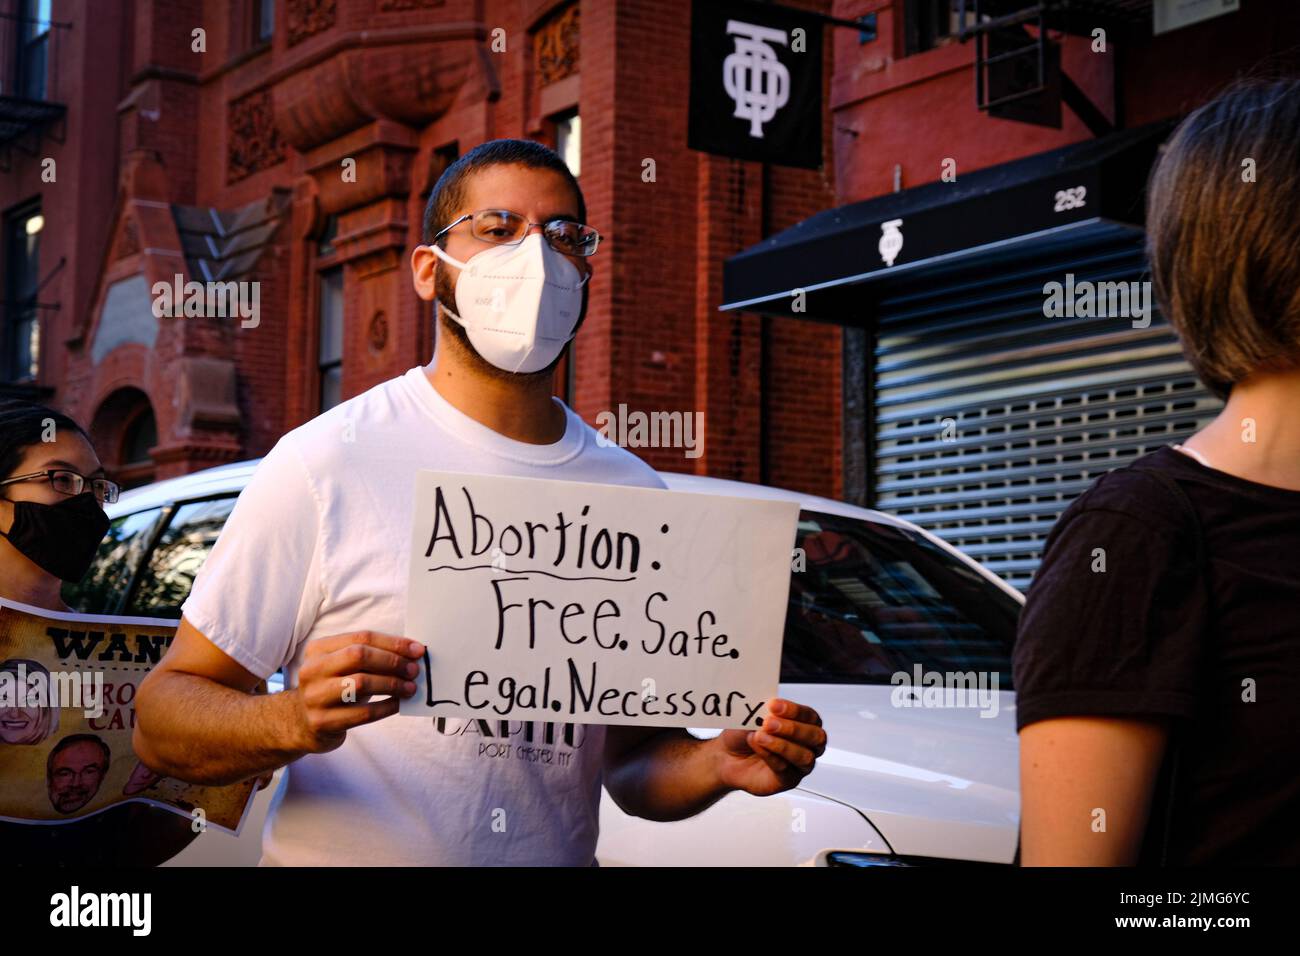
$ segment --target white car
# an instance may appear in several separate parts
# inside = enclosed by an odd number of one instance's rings
[[[796,501],[801,507],[783,649],[780,695],[817,709],[828,735],[828,749],[798,788],[766,799],[734,792],[689,820],[662,824],[627,816],[604,794],[597,856],[601,865],[919,865],[948,862],[1012,864],[1018,852],[1018,750],[1009,657],[1022,595],[946,543],[905,520],[832,500],[762,486],[697,476],[660,473],[671,490]],[[64,595],[73,607],[88,612],[177,618],[192,583],[257,461],[226,465],[126,492],[109,510],[113,525],[88,576]],[[273,786],[260,793],[238,839],[214,830],[201,835],[167,865],[255,865]]]

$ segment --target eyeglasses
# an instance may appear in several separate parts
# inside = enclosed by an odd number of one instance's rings
[[[41,479],[48,480],[54,490],[64,495],[73,496],[83,493],[88,482],[101,505],[115,503],[120,496],[120,488],[116,483],[104,478],[88,479],[76,472],[64,469],[51,469],[46,471],[17,476],[1,481],[0,486],[21,482]]]
[[[552,249],[567,255],[588,256],[595,254],[601,236],[596,230],[586,225],[565,219],[554,219],[544,223],[532,223],[524,216],[508,210],[487,209],[461,216],[434,235],[434,242],[455,226],[467,220],[471,220],[471,233],[477,239],[499,245],[512,245],[520,243],[525,239],[532,225],[541,225],[544,237]]]

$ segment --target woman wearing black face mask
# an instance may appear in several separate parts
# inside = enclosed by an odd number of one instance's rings
[[[59,596],[63,581],[76,582],[85,574],[110,523],[101,505],[117,499],[117,486],[108,480],[86,436],[70,418],[38,405],[9,401],[0,404],[0,507],[0,588],[6,598],[53,610],[70,610]]]
[[[0,399],[0,598],[48,610],[71,611],[60,595],[64,582],[75,582],[85,575],[110,524],[102,505],[117,499],[117,486],[108,480],[87,435],[70,417],[41,405],[22,401]],[[195,837],[187,819],[144,804],[123,804],[76,822],[47,826],[0,822],[0,843],[8,860],[29,865],[67,865],[154,866],[174,856]]]

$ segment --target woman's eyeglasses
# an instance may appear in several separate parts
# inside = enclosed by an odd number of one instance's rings
[[[115,503],[120,496],[120,488],[116,483],[104,478],[89,479],[76,472],[65,469],[51,469],[44,471],[13,477],[0,481],[0,486],[27,481],[44,479],[48,481],[55,491],[67,496],[75,496],[84,492],[88,483],[101,505]]]
[[[570,220],[554,219],[544,223],[531,223],[525,216],[506,210],[489,210],[463,215],[437,233],[433,239],[433,243],[459,223],[471,220],[471,234],[477,239],[499,245],[512,245],[522,242],[532,225],[541,225],[544,238],[553,249],[566,255],[589,256],[595,253],[601,236],[594,228]]]

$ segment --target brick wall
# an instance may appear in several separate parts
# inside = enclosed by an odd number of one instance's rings
[[[579,76],[541,88],[530,32],[564,6],[563,0],[453,0],[425,6],[368,0],[336,0],[334,18],[292,46],[285,35],[289,7],[324,9],[324,5],[277,3],[276,33],[269,46],[254,46],[244,0],[140,0],[89,16],[76,6],[64,85],[71,105],[67,142],[42,145],[60,164],[59,184],[42,184],[38,160],[16,156],[14,171],[0,182],[0,208],[9,209],[40,195],[47,215],[41,273],[66,260],[44,294],[61,309],[46,314],[42,379],[55,401],[89,422],[119,381],[144,389],[159,420],[160,444],[178,448],[168,470],[194,470],[226,455],[261,455],[281,433],[316,414],[317,237],[333,211],[346,235],[335,260],[346,275],[345,393],[350,395],[431,358],[431,311],[411,290],[407,257],[416,241],[435,152],[454,143],[462,152],[493,136],[549,137],[546,113],[576,105],[582,118],[583,185],[591,221],[608,237],[596,261],[587,322],[575,344],[572,367],[574,406],[588,421],[623,404],[633,411],[703,413],[704,455],[688,459],[680,448],[633,449],[657,467],[755,481],[838,497],[843,493],[842,336],[838,326],[718,312],[724,258],[824,208],[888,192],[899,165],[904,187],[937,179],[943,157],[955,157],[959,173],[1088,137],[1070,111],[1060,132],[991,119],[974,109],[969,47],[955,45],[912,57],[898,57],[899,4],[882,0],[786,0],[843,17],[878,11],[879,39],[861,45],[854,30],[826,28],[824,169],[765,168],[686,149],[690,4],[684,0],[581,0]],[[158,272],[175,260],[174,237],[144,237],[153,249],[115,262],[109,255],[126,201],[235,208],[286,189],[292,202],[253,277],[262,283],[262,324],[257,330],[184,328],[169,331],[151,357],[127,353],[95,366],[82,333],[92,328],[108,281],[133,262]],[[1144,122],[1193,105],[1234,72],[1291,44],[1300,11],[1256,8],[1151,41],[1143,62],[1159,64],[1157,84],[1132,65],[1119,78],[1132,122]],[[193,354],[230,358],[239,366],[239,447],[214,436],[208,449],[186,450],[194,437],[164,433],[176,421],[177,363]],[[267,90],[286,145],[282,159],[231,181],[231,102]],[[1106,110],[1116,89],[1110,65],[1071,40],[1065,68]],[[342,155],[370,147],[378,158],[352,197],[328,181]],[[411,116],[433,102],[427,118],[368,120],[331,132],[341,116],[398,99]],[[194,27],[206,29],[207,53],[191,50]],[[505,30],[506,51],[489,50],[495,29]],[[296,102],[290,88],[304,76],[310,85]]]

